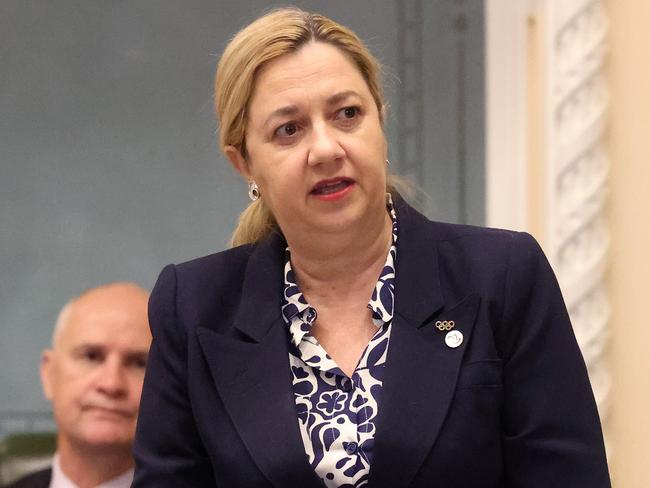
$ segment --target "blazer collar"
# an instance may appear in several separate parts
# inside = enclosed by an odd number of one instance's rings
[[[295,408],[288,356],[288,334],[281,311],[285,241],[279,233],[274,233],[254,247],[246,268],[239,306],[234,321],[234,328],[244,334],[246,338],[220,334],[207,327],[197,327],[197,335],[219,394],[240,436],[256,465],[274,487],[297,486],[308,488],[325,488],[323,483],[309,464],[302,441]]]
[[[241,301],[234,322],[234,327],[256,342],[261,342],[271,327],[281,316],[281,306],[284,281],[283,276],[286,242],[280,233],[274,232],[255,247],[249,259],[246,269],[241,296]]]
[[[375,445],[368,486],[375,488],[398,488],[408,486],[434,445],[442,427],[453,397],[463,356],[470,339],[481,300],[477,294],[470,294],[456,303],[445,303],[440,278],[438,244],[435,228],[425,217],[398,198],[397,202],[398,232],[398,244],[396,272],[395,311],[376,427]],[[434,327],[437,320],[454,321],[456,331],[462,334],[464,340],[458,348],[449,347],[445,341],[446,332]]]
[[[398,314],[405,318],[407,323],[417,327],[421,326],[425,321],[443,306],[443,297],[439,277],[438,260],[435,237],[430,230],[430,222],[421,214],[411,207],[398,197],[395,201],[398,231],[395,289],[395,309]]]
[[[463,357],[472,332],[481,300],[478,295],[473,294],[466,297],[457,304],[436,314],[419,328],[397,313],[394,317],[376,427],[375,444],[369,479],[369,488],[401,488],[409,486],[427,456],[432,450],[439,435],[453,398]],[[445,340],[446,332],[438,330],[434,324],[438,321],[455,321],[454,331],[462,333],[463,341],[459,347],[453,348],[448,346]]]
[[[294,400],[288,354],[288,338],[282,317],[265,327],[269,331],[258,343],[250,342],[220,334],[204,327],[197,328],[197,335],[213,379],[223,403],[236,429],[256,465],[273,486],[280,487],[294,486],[308,488],[321,488],[325,486],[311,467],[302,442]]]

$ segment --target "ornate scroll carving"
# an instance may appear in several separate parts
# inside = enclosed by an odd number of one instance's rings
[[[609,97],[604,61],[607,52],[608,18],[604,0],[529,0],[522,2],[503,0],[486,0],[488,75],[488,225],[530,230],[533,205],[539,201],[545,221],[538,224],[538,231],[561,284],[577,338],[586,361],[601,416],[606,428],[610,381],[604,357],[610,313],[610,306],[604,281],[610,239],[605,209],[609,163],[604,143]],[[526,120],[540,116],[544,118],[543,170],[538,174],[544,181],[532,182],[528,173],[530,169],[529,138],[536,131],[535,124],[526,125]],[[539,108],[527,98],[538,94],[526,93],[527,76],[542,71],[543,102]],[[530,183],[544,187],[543,197],[529,195]],[[514,190],[506,196],[500,190],[504,185]],[[538,62],[537,70],[525,71]]]
[[[609,234],[605,209],[609,163],[603,141],[608,102],[608,89],[604,66],[608,21],[603,0],[579,1],[554,0],[551,31],[552,41],[549,66],[550,98],[549,142],[550,182],[550,255],[557,271],[578,340],[585,358],[602,419],[607,417],[610,380],[603,357],[607,339],[607,327],[610,316],[610,307],[604,281],[609,245]]]

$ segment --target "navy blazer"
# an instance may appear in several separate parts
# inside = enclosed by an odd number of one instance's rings
[[[426,487],[459,488],[601,488],[610,486],[599,419],[587,375],[554,274],[537,243],[528,234],[431,222],[400,200],[396,204],[398,223],[395,310],[368,486],[372,488]],[[240,247],[163,269],[150,299],[150,320],[153,338],[144,384],[134,451],[136,466],[133,487],[325,487],[308,462],[300,436],[288,360],[288,335],[281,313],[285,241],[277,234],[257,244]],[[445,334],[433,325],[440,320],[452,320],[465,339],[458,348],[445,345]]]

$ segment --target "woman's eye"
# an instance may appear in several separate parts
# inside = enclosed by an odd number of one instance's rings
[[[286,123],[278,128],[275,132],[275,135],[281,137],[290,137],[294,135],[298,130],[298,128],[297,124],[293,123]]]
[[[351,106],[340,109],[336,114],[335,119],[340,123],[347,127],[353,125],[358,121],[361,114],[361,109],[357,106]]]
[[[358,107],[347,107],[342,110],[342,112],[345,118],[351,119],[358,115],[359,111]]]

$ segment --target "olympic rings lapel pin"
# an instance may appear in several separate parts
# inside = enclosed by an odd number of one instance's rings
[[[451,320],[447,321],[448,320],[440,321],[440,320],[435,322],[435,327],[439,330],[448,332],[445,336],[445,343],[448,347],[453,348],[457,348],[462,344],[463,340],[463,334],[458,330],[453,330],[455,326],[455,321]]]

